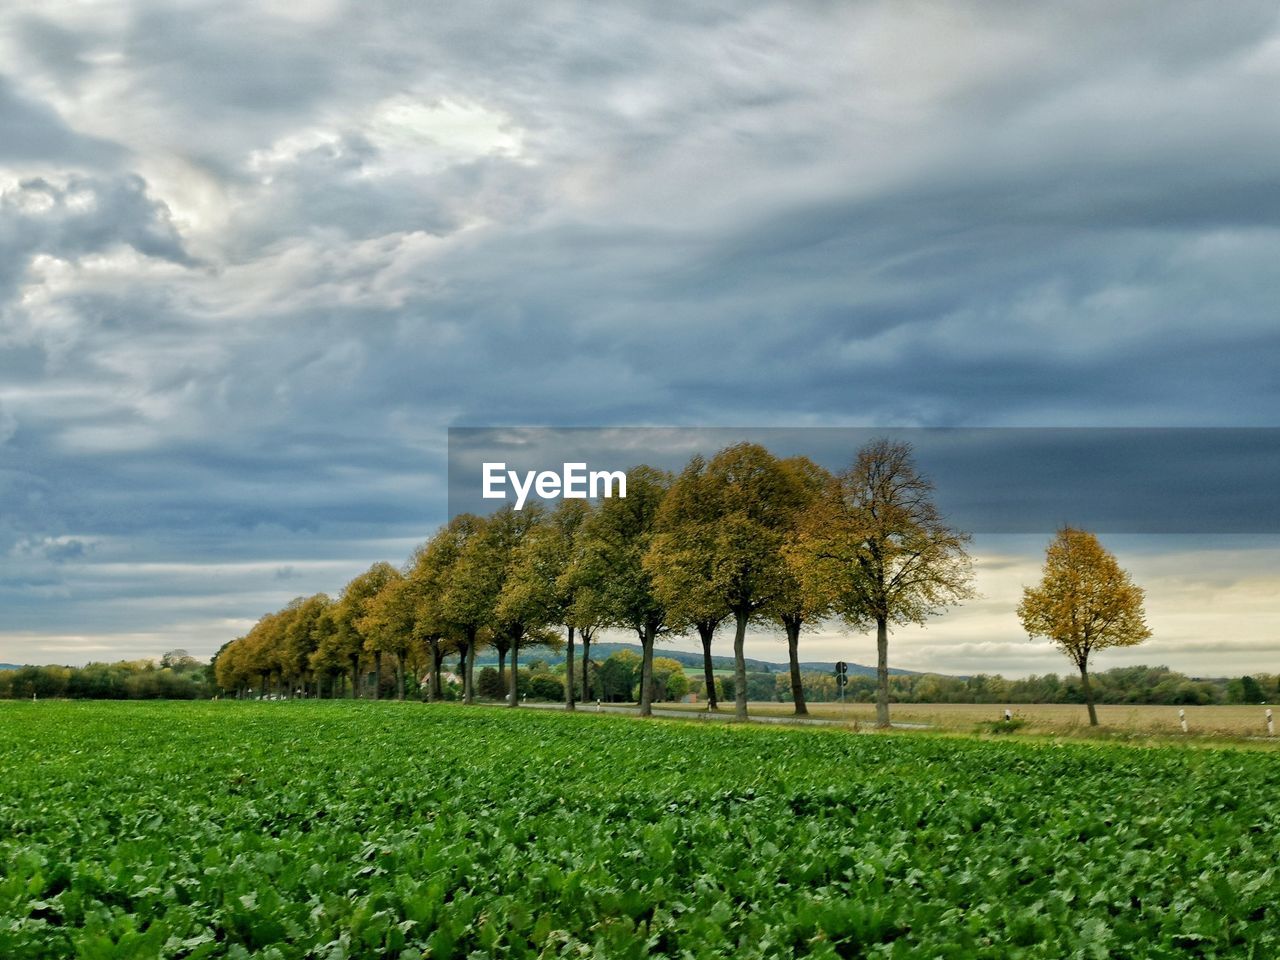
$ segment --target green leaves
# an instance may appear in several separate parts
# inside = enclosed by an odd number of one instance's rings
[[[1273,905],[1280,755],[1035,744],[667,723],[651,726],[620,717],[315,701],[283,704],[0,703],[0,955],[7,958],[488,957],[935,957],[1040,958],[1128,956],[1211,957],[1280,955],[1280,923]]]

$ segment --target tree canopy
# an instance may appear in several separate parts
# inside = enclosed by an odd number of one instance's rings
[[[854,628],[876,627],[878,676],[877,725],[889,726],[887,630],[893,624],[921,623],[950,605],[972,596],[972,561],[966,549],[970,536],[949,526],[932,500],[933,485],[916,468],[910,444],[880,438],[859,449],[855,460],[808,509],[800,536],[788,552],[809,596],[830,599],[832,609]]]

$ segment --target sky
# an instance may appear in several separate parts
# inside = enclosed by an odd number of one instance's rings
[[[294,596],[339,590],[374,560],[404,561],[447,515],[446,435],[450,426],[1270,427],[1280,425],[1280,98],[1280,17],[1273,3],[752,2],[427,5],[407,2],[6,2],[0,9],[0,661],[79,663],[185,649],[204,657]],[[1146,591],[1153,640],[1101,662],[1166,664],[1199,675],[1280,670],[1280,536],[1258,533],[1104,537]],[[1052,531],[976,538],[980,599],[894,637],[894,665],[949,672],[1066,672],[1066,660],[1023,636],[1012,611]],[[829,626],[805,639],[805,659],[870,660],[874,642]],[[752,635],[748,654],[784,659],[780,637]]]

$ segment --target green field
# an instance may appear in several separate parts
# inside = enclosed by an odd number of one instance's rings
[[[1085,744],[1035,744],[921,735],[855,735],[840,730],[776,729],[409,703],[17,703],[0,704],[0,957],[728,957],[1280,957],[1280,920],[1274,869],[1280,833],[1280,754]]]

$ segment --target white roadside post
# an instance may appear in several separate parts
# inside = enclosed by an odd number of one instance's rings
[[[1268,736],[1274,736],[1274,728],[1273,711],[1269,707],[1265,712],[1266,725]]]
[[[1186,718],[1184,709],[1179,709],[1179,719],[1181,728],[1183,733],[1188,733],[1188,724]]]

